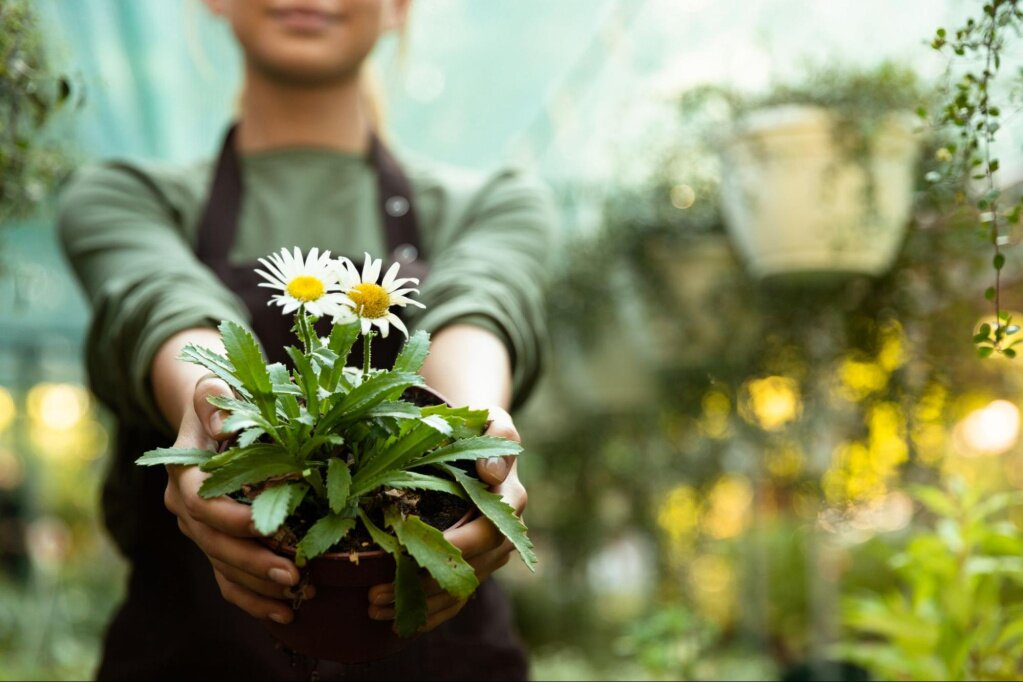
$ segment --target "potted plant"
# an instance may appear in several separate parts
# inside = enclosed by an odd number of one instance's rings
[[[915,164],[919,147],[912,114],[924,99],[913,73],[886,63],[872,71],[856,72],[826,69],[814,74],[801,86],[780,87],[760,98],[730,97],[736,120],[723,146],[722,207],[727,229],[753,275],[758,279],[823,275],[881,275],[891,267],[906,232],[912,206]]]
[[[396,632],[407,639],[426,621],[426,600],[418,571],[422,567],[451,595],[467,599],[479,585],[473,569],[443,536],[444,529],[465,522],[475,511],[486,515],[513,544],[531,570],[536,561],[526,529],[511,507],[476,478],[470,465],[476,459],[518,454],[521,446],[505,439],[483,435],[488,413],[449,405],[426,389],[419,371],[429,351],[429,335],[421,331],[409,337],[390,369],[370,366],[370,342],[376,331],[385,336],[392,325],[406,332],[401,320],[388,309],[393,305],[420,304],[407,297],[417,280],[397,277],[396,263],[377,284],[381,264],[368,256],[361,275],[347,259],[333,260],[313,249],[305,260],[297,249],[270,256],[259,273],[280,293],[273,297],[286,314],[295,311],[294,331],[301,345],[286,349],[293,367],[267,363],[253,335],[232,321],[219,325],[226,355],[188,345],[181,358],[205,367],[233,387],[234,398],[212,397],[209,402],[230,413],[223,428],[237,434],[222,451],[164,448],[148,452],[136,461],[143,465],[196,465],[210,474],[199,491],[204,498],[226,495],[251,505],[254,525],[274,550],[292,558],[317,588],[317,599],[297,604],[296,619],[287,626],[266,623],[284,644],[297,653],[351,663],[379,658],[404,646],[388,624],[369,620],[365,607],[365,592],[372,584],[395,581]],[[363,367],[346,367],[347,356],[361,334],[365,346]],[[330,336],[322,339],[313,328],[317,318],[332,315]]]

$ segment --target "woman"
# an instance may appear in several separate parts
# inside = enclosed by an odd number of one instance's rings
[[[100,679],[304,678],[315,672],[321,679],[522,679],[527,672],[504,599],[491,580],[466,605],[430,585],[428,632],[395,658],[358,667],[295,659],[276,647],[257,619],[291,622],[297,568],[256,542],[248,507],[227,499],[203,500],[196,493],[204,475],[193,467],[168,467],[165,474],[131,464],[146,449],[175,440],[176,447],[216,447],[222,419],[205,398],[230,392],[226,385],[176,357],[188,342],[221,348],[214,326],[224,318],[252,326],[273,360],[288,332],[283,316],[267,307],[252,268],[256,258],[282,246],[317,247],[346,255],[390,253],[410,270],[428,271],[421,299],[429,308],[410,324],[433,332],[432,353],[422,371],[428,383],[453,402],[491,409],[491,434],[519,438],[507,410],[526,395],[537,376],[542,338],[541,288],[553,214],[543,190],[509,170],[485,178],[398,163],[376,136],[365,92],[363,66],[379,35],[403,25],[409,0],[206,0],[211,11],[228,21],[244,55],[244,85],[239,113],[216,162],[178,170],[112,162],[80,172],[64,192],[59,224],[64,247],[94,307],[94,318],[86,346],[92,388],[120,417],[119,445],[104,491],[105,522],[133,567],[127,599],[109,629],[99,672]],[[488,521],[479,519],[447,535],[484,579],[507,562],[512,549]],[[521,513],[527,500],[513,460],[481,463],[478,474]],[[393,619],[391,585],[378,585],[366,595],[371,618]],[[315,599],[315,585],[304,596]]]

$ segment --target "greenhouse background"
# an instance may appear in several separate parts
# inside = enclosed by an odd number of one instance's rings
[[[990,679],[1019,668],[1023,644],[1023,513],[1015,496],[1023,487],[1023,453],[1019,441],[1023,364],[1004,358],[978,359],[969,337],[991,313],[983,295],[991,277],[984,238],[941,205],[925,181],[935,148],[921,156],[909,230],[894,266],[881,276],[778,286],[750,276],[719,215],[714,107],[690,114],[681,95],[705,83],[761,93],[822,69],[872,69],[887,61],[914,72],[922,86],[941,84],[947,60],[929,46],[935,30],[977,14],[980,3],[963,0],[558,0],[417,0],[407,32],[381,47],[375,67],[386,96],[388,132],[400,152],[478,169],[511,162],[534,170],[552,186],[561,210],[561,242],[550,300],[552,361],[539,393],[517,418],[527,449],[520,466],[531,499],[526,516],[542,562],[535,576],[513,562],[498,577],[510,590],[538,679],[885,679],[902,670],[912,679],[939,679],[951,669],[941,652],[969,641],[961,656]],[[86,390],[81,349],[89,312],[56,245],[51,200],[31,216],[4,224],[0,240],[0,679],[76,679],[93,675],[104,624],[120,599],[126,572],[98,520],[98,497],[112,421]],[[179,163],[211,156],[231,116],[238,90],[238,60],[226,33],[197,0],[37,0],[49,59],[73,82],[75,105],[61,112],[52,132],[76,165],[116,155]],[[1000,140],[1001,178],[1007,188],[1023,180],[1023,127],[1009,117]],[[1002,296],[1010,309],[1023,308],[1019,254],[1008,246]],[[1009,70],[1023,55],[1009,49]]]

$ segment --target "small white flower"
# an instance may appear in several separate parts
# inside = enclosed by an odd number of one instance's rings
[[[410,293],[418,293],[418,289],[409,287],[403,288],[408,284],[418,285],[419,281],[415,278],[397,278],[399,264],[394,262],[378,285],[377,281],[382,267],[382,259],[373,260],[367,252],[361,276],[355,265],[348,258],[341,258],[335,261],[335,275],[343,294],[340,303],[348,309],[343,311],[356,316],[360,320],[363,334],[368,334],[373,326],[379,328],[382,337],[387,337],[392,324],[408,337],[408,332],[404,324],[390,309],[393,305],[403,307],[409,304],[425,308],[424,304],[406,297]]]
[[[295,247],[292,253],[283,248],[279,253],[269,255],[267,259],[258,259],[266,271],[257,269],[256,273],[268,281],[260,282],[259,286],[275,289],[283,293],[273,295],[269,303],[281,306],[284,314],[288,314],[303,306],[312,315],[318,316],[339,313],[343,297],[333,269],[329,251],[320,254],[317,248],[311,249],[304,261],[299,247]]]

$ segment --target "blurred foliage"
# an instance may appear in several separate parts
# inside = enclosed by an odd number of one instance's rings
[[[866,594],[847,596],[843,604],[843,620],[852,635],[859,635],[834,647],[835,654],[864,666],[880,679],[1018,680],[1023,660],[1023,530],[1008,518],[1008,511],[1023,502],[1023,492],[998,492],[993,494],[955,478],[946,490],[930,486],[915,486],[912,494],[932,512],[932,519],[914,531],[904,549],[887,561],[898,583]]]
[[[0,121],[4,121],[0,128],[0,226],[10,219],[27,216],[50,190],[71,169],[67,151],[54,140],[47,140],[46,133],[52,133],[52,123],[60,111],[76,100],[70,77],[54,70],[47,58],[35,8],[30,0],[5,0],[0,5]]]

